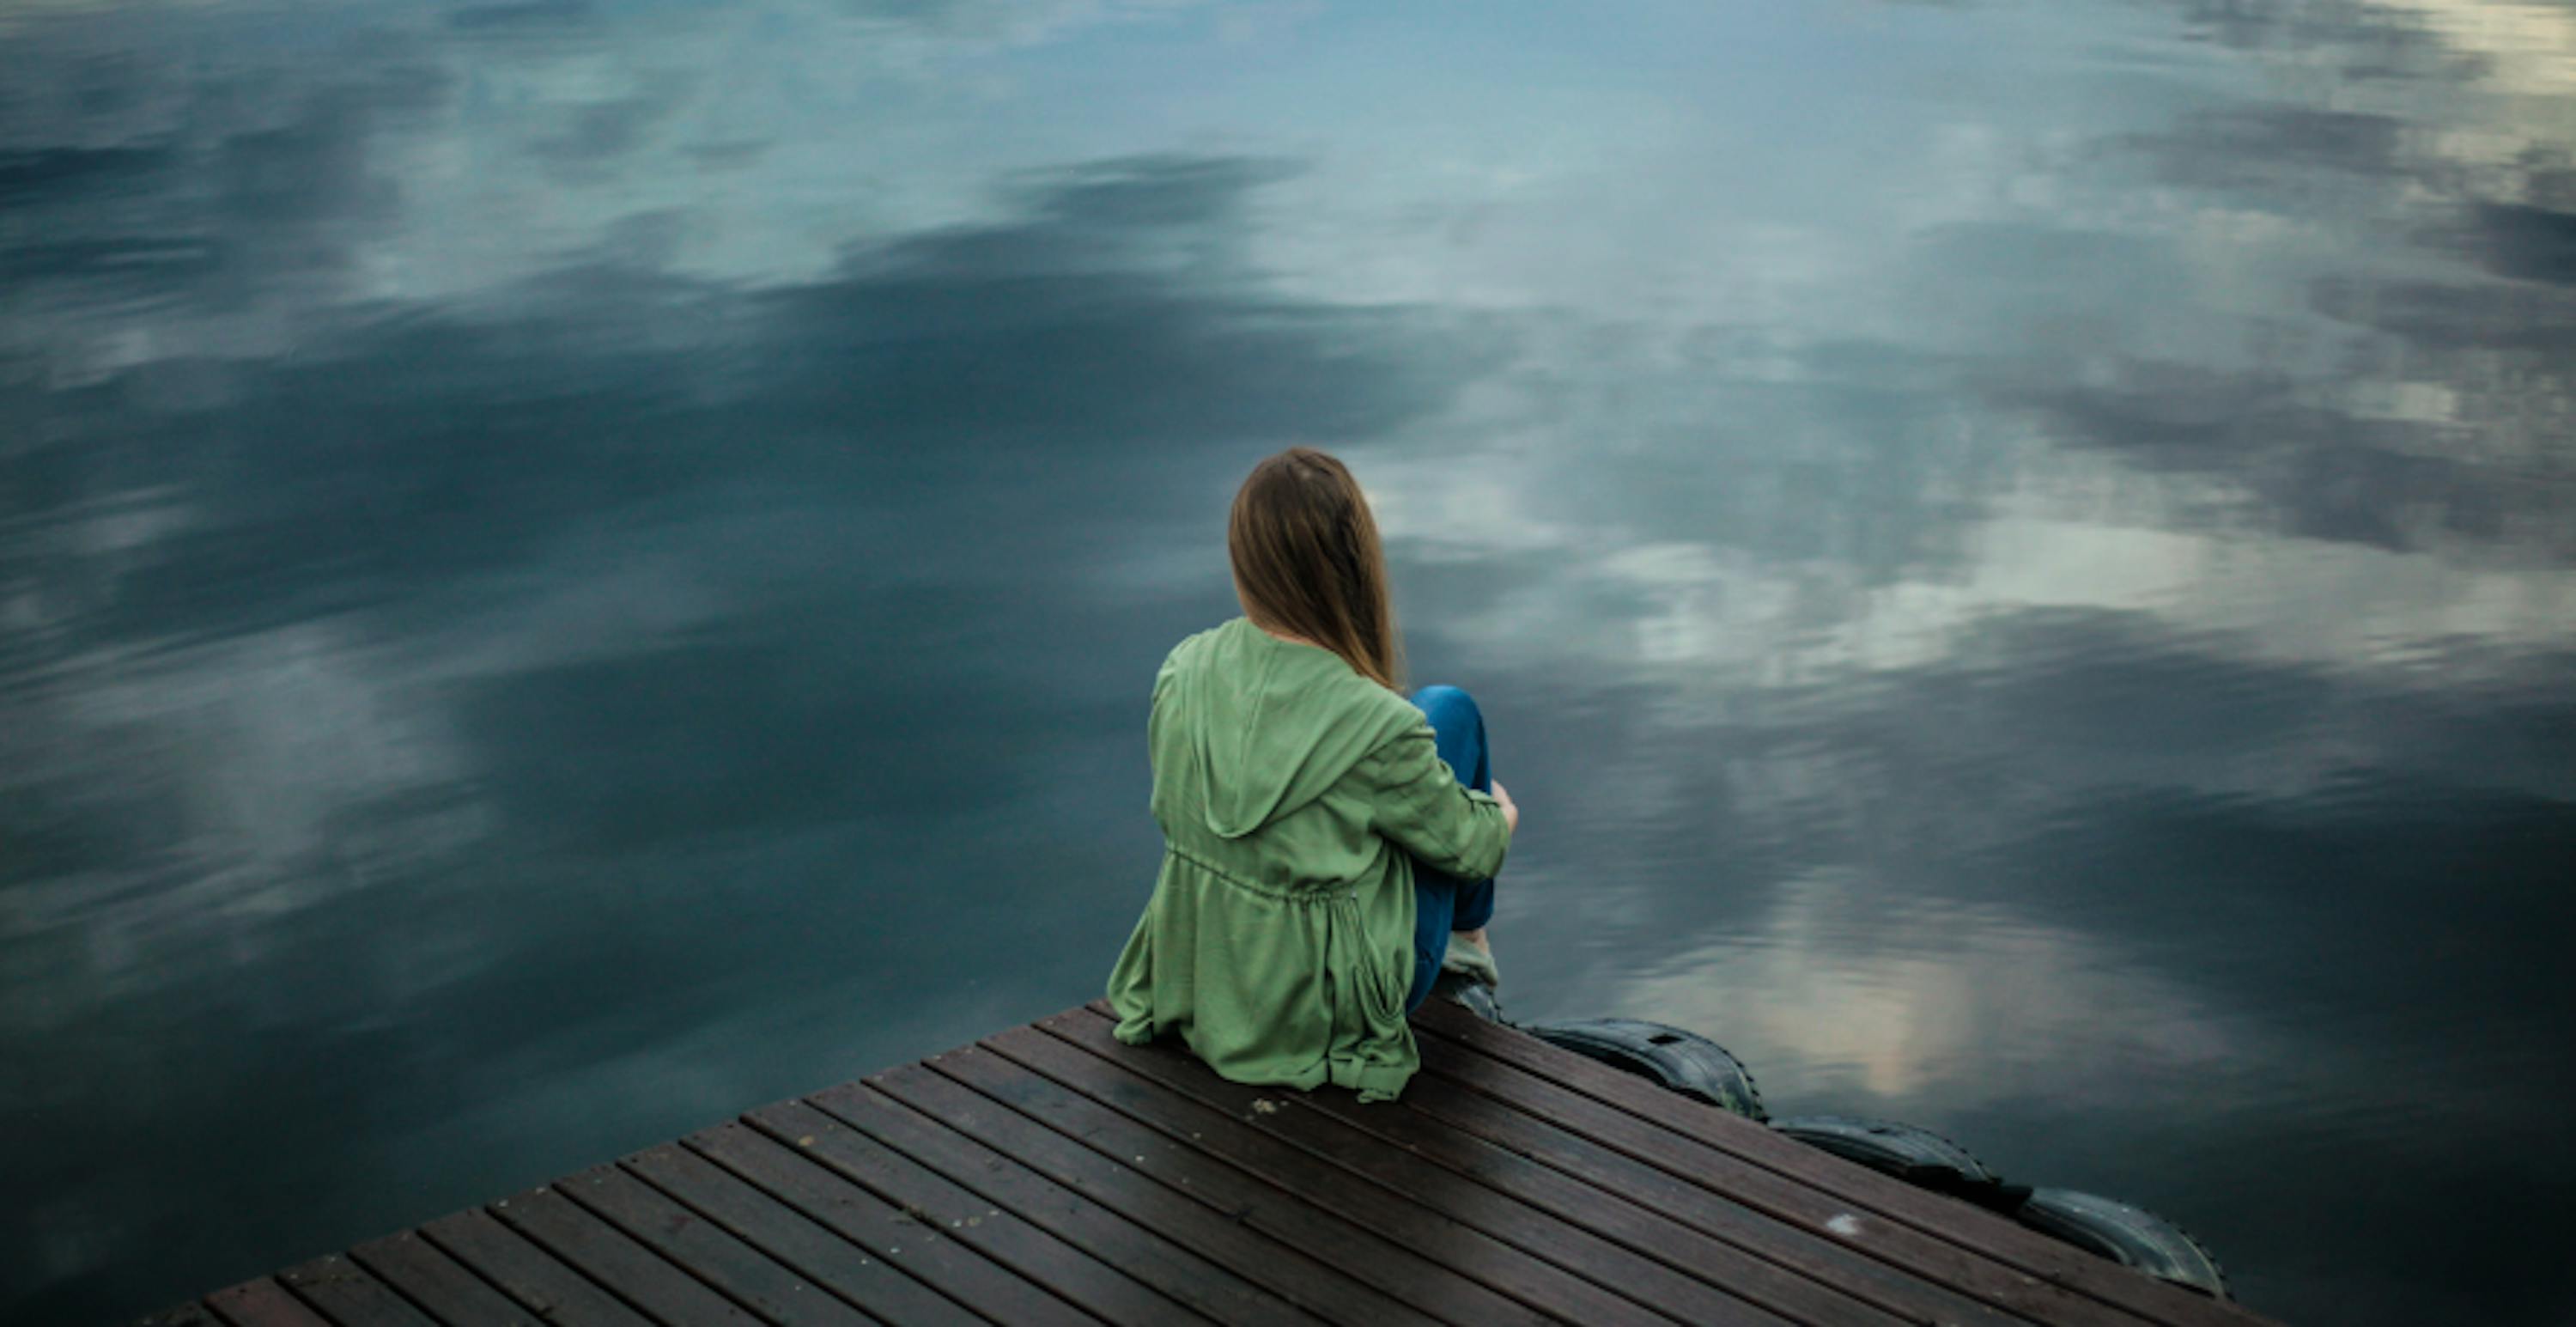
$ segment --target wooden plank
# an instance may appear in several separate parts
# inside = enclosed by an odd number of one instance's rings
[[[696,1327],[700,1324],[751,1324],[756,1318],[615,1227],[547,1186],[492,1204],[490,1213],[654,1320],[672,1327]]]
[[[1315,1322],[1300,1306],[1310,1300],[1256,1273],[1279,1264],[1276,1249],[1242,1232],[1198,1240],[1206,1225],[1206,1209],[1058,1140],[1061,1154],[1045,1147],[1017,1147],[999,1153],[953,1118],[928,1118],[890,1097],[852,1085],[810,1099],[843,1124],[940,1172],[1067,1239],[1216,1322]],[[1332,1270],[1311,1264],[1311,1297],[1328,1301],[1351,1299]],[[1140,1199],[1117,1181],[1160,1191]],[[1075,1155],[1096,1165],[1090,1172],[1066,1163]],[[1268,1257],[1238,1257],[1256,1246]],[[1184,1219],[1172,1219],[1178,1208],[1194,1208]]]
[[[622,1160],[621,1167],[752,1247],[877,1318],[891,1323],[976,1321],[975,1314],[925,1282],[921,1268],[941,1266],[953,1281],[1015,1279],[936,1230],[919,1222],[881,1223],[880,1230],[891,1237],[856,1244],[686,1148],[666,1144]]]
[[[934,1078],[927,1080],[964,1097],[964,1112],[928,1116],[876,1090],[847,1084],[808,1099],[832,1117],[1071,1242],[1219,1322],[1312,1323],[1305,1308],[1337,1321],[1387,1322],[1416,1327],[1431,1321],[1330,1269],[1229,1222],[1211,1222],[1206,1207]],[[814,1149],[828,1161],[832,1135],[818,1135]]]
[[[289,1292],[273,1278],[264,1277],[215,1292],[204,1299],[207,1307],[232,1327],[330,1327],[328,1320]]]
[[[946,1118],[1000,1108],[1092,1149],[1128,1169],[1198,1198],[1220,1214],[1436,1315],[1485,1323],[1535,1323],[1546,1315],[1483,1284],[1451,1264],[1452,1240],[1399,1241],[1312,1204],[1302,1195],[1190,1151],[1077,1094],[991,1054],[969,1049],[934,1057],[924,1065],[883,1075],[886,1089]]]
[[[1405,1100],[1419,1110],[1432,1103],[1443,1108],[1432,1117],[1444,1128],[1476,1134],[1510,1151],[1533,1157],[1603,1190],[1622,1193],[1664,1215],[1837,1286],[1903,1316],[1918,1315],[1927,1296],[1941,1301],[1943,1311],[1966,1322],[1995,1322],[1999,1316],[1994,1309],[1844,1248],[1836,1241],[1795,1229],[1684,1179],[1679,1179],[1480,1095],[1444,1085],[1432,1075],[1421,1075],[1406,1089]],[[1100,1001],[1081,1008],[1087,1016],[1115,1021]]]
[[[1203,1321],[1149,1285],[1132,1261],[1154,1262],[1152,1248],[1115,1266],[1103,1259],[1131,1250],[1143,1234],[1108,1212],[1078,1213],[1059,1223],[1045,1219],[1053,1204],[1031,1203],[1020,1183],[1052,1188],[996,1155],[977,1167],[997,1197],[985,1196],[803,1102],[789,1102],[745,1115],[744,1126],[780,1149],[791,1149],[837,1180],[861,1187],[927,1220],[948,1222],[958,1237],[1038,1283],[1111,1321]],[[1176,1274],[1220,1293],[1234,1279],[1190,1259]],[[1069,1208],[1082,1200],[1057,1190]],[[1014,1203],[1040,1214],[1029,1220]],[[1104,1231],[1083,1218],[1096,1215]],[[731,1152],[718,1159],[738,1164]]]
[[[1544,1082],[1518,1077],[1492,1061],[1462,1058],[1456,1048],[1427,1048],[1421,1093],[1408,1092],[1416,1109],[1580,1175],[1616,1175],[1613,1182],[1692,1223],[1722,1224],[1745,1238],[1771,1241],[1786,1256],[1827,1265],[1819,1245],[1837,1246],[1865,1257],[1840,1261],[1839,1272],[1855,1292],[1899,1312],[1938,1302],[1963,1319],[1995,1321],[1999,1311],[2071,1327],[2138,1327],[2141,1318],[2073,1293],[1808,1187]],[[1635,1165],[1621,1165],[1567,1143],[1580,1138]]]
[[[1341,1090],[1300,1093],[1227,1082],[1176,1046],[1126,1047],[1098,1002],[915,1065],[782,1104],[539,1189],[209,1295],[146,1320],[157,1327],[413,1327],[472,1322],[610,1327],[1002,1322],[1081,1327],[1099,1322],[1302,1327],[1319,1319],[1402,1326],[1693,1321],[1765,1327],[1890,1327],[1899,1322],[1986,1327],[2262,1327],[2258,1315],[2143,1277],[1966,1204],[1911,1187],[1442,1003],[1415,1016],[1425,1065],[1399,1102],[1364,1107]]]
[[[548,1323],[571,1327],[647,1327],[649,1320],[514,1229],[502,1224],[482,1209],[471,1209],[432,1221],[418,1230],[420,1235]]]
[[[1348,1093],[1284,1094],[1298,1109],[1261,1118],[1282,1137],[1307,1137],[1298,1116],[1320,1114],[1414,1156],[1528,1203],[1662,1264],[1639,1272],[1636,1284],[1656,1305],[1690,1317],[1708,1317],[1714,1310],[1670,1278],[1680,1275],[1751,1300],[1797,1322],[1859,1327],[1911,1320],[1864,1303],[1825,1283],[1759,1258],[1665,1217],[1616,1193],[1580,1181],[1403,1106],[1361,1105]],[[1112,1020],[1086,1009],[1053,1016],[1037,1025],[1049,1033],[1243,1119],[1258,1115],[1257,1101],[1273,1094],[1218,1078],[1176,1044],[1130,1047],[1111,1036]]]
[[[350,1259],[332,1254],[280,1272],[276,1279],[332,1321],[346,1327],[435,1327],[432,1319]]]
[[[1288,1103],[1267,1098],[1269,1115],[1248,1102],[1244,1118],[1260,1120],[1260,1128],[1029,1027],[995,1035],[978,1044],[1211,1158],[1230,1163],[1331,1207],[1381,1236],[1412,1247],[1445,1243],[1452,1252],[1443,1260],[1545,1312],[1587,1323],[1652,1323],[1665,1315],[1654,1302],[1613,1289],[1666,1270],[1572,1226],[1329,1121],[1285,1109]],[[1682,1277],[1669,1278],[1705,1307],[1685,1319],[1776,1327],[1783,1319]],[[1312,1123],[1302,1148],[1279,1135],[1282,1121]]]
[[[1870,1251],[1779,1220],[1773,1214],[1746,1206],[1725,1188],[1663,1171],[1553,1122],[1425,1074],[1407,1089],[1412,1108],[1445,1128],[1471,1134],[1586,1182],[1611,1188],[1667,1217],[1828,1283],[1881,1308],[1906,1316],[1929,1314],[1948,1321],[1994,1327],[2018,1320],[1997,1307],[1869,1255]],[[1854,1235],[1876,1232],[1854,1228]]]
[[[1688,1164],[1701,1167],[1711,1154],[1722,1154],[1740,1167],[1757,1168],[1879,1218],[1889,1231],[1904,1230],[2006,1265],[2029,1280],[2121,1310],[2125,1318],[2174,1323],[2181,1327],[2248,1327],[2263,1320],[2241,1308],[2155,1280],[2032,1232],[1999,1216],[1829,1156],[1760,1126],[1709,1108],[1530,1036],[1484,1022],[1456,1006],[1430,1010],[1416,1024],[1434,1035],[1423,1039],[1426,1066],[1477,1085],[1492,1083],[1518,1095],[1535,1079],[1557,1091],[1530,1093],[1545,1111],[1579,1097],[1700,1145]],[[2051,1322],[2099,1321],[2090,1314],[2041,1318]],[[1505,1067],[1506,1077],[1473,1065]],[[2038,1312],[2059,1312],[2053,1297]]]
[[[415,1232],[405,1232],[359,1245],[351,1250],[350,1257],[441,1322],[457,1324],[522,1324],[531,1327],[540,1322],[538,1315],[505,1295]]]
[[[847,1303],[614,1166],[601,1166],[555,1182],[554,1190],[612,1224],[659,1255],[762,1318],[785,1327],[856,1327],[868,1318]],[[962,1310],[944,1321],[966,1321]]]
[[[1106,1310],[1128,1309],[1123,1321],[1157,1309],[1168,1317],[1189,1317],[1178,1306],[1093,1259],[952,1185],[915,1186],[927,1202],[871,1193],[798,1150],[737,1122],[682,1139],[683,1145],[856,1245],[888,1258],[900,1257],[907,1246],[920,1249],[904,1263],[908,1271],[974,1311],[998,1322],[1064,1327],[1096,1321],[1090,1314],[1025,1278],[1021,1268],[1034,1259],[1058,1263],[1075,1279],[1112,1283],[1125,1293]],[[824,1129],[841,1127],[805,1107]]]
[[[1949,1321],[1992,1327],[2018,1320],[1994,1306],[1871,1256],[1869,1251],[1786,1222],[1742,1202],[1727,1189],[1663,1171],[1541,1117],[1516,1110],[1507,1104],[1425,1073],[1406,1089],[1410,1107],[1444,1128],[1471,1134],[1587,1183],[1616,1191],[1670,1219],[1832,1285],[1883,1309],[1907,1316],[1929,1314]]]

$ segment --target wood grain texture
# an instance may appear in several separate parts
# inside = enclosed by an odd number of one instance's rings
[[[1221,1080],[1177,1042],[1126,1045],[1099,1001],[718,1125],[514,1196],[222,1290],[144,1321],[158,1327],[409,1327],[489,1323],[585,1327],[1021,1323],[1065,1327],[1099,1323],[1508,1327],[1546,1323],[1849,1327],[2262,1327],[2256,1314],[2146,1278],[1955,1200],[1911,1187],[1438,1000],[1414,1017],[1424,1065],[1399,1100],[1365,1105],[1339,1088],[1307,1092]]]

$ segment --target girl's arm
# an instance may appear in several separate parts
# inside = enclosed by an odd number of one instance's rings
[[[1492,795],[1466,788],[1437,754],[1433,730],[1427,721],[1385,743],[1360,766],[1373,787],[1371,830],[1401,846],[1435,870],[1469,880],[1486,879],[1500,870],[1517,817],[1516,810]]]

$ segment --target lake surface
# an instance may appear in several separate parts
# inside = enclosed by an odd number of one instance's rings
[[[2302,1323],[2568,1322],[2576,759],[2576,8],[2562,0],[2037,0],[1589,5],[777,0],[773,3],[36,3],[0,14],[0,1107],[0,1320],[110,1321],[1094,996],[1152,881],[1143,708],[1163,651],[1230,613],[1223,506],[1252,461],[1291,442],[1337,450],[1369,486],[1388,537],[1416,677],[1475,689],[1526,823],[1503,878],[1496,941],[1516,1017],[1633,1014],[1697,1027],[1749,1060],[1776,1112],[1883,1115],[1955,1136],[2011,1177],[2134,1200],[2206,1238],[2252,1305]]]

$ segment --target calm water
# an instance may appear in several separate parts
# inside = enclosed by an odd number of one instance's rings
[[[2576,7],[2563,0],[2073,0],[1579,5],[876,1],[36,4],[0,14],[0,1285],[8,1322],[114,1319],[1092,996],[1152,879],[1142,724],[1151,670],[1173,639],[1229,613],[1221,508],[1249,462],[1291,441],[1338,449],[1371,487],[1390,538],[1417,676],[1476,688],[1528,824],[1506,873],[1497,939],[1517,1015],[1647,1015],[1706,1030],[1752,1063],[1776,1109],[1886,1115],[1950,1133],[2013,1177],[2128,1197],[2203,1234],[2256,1307],[2311,1323],[2570,1322],[2576,819]]]

